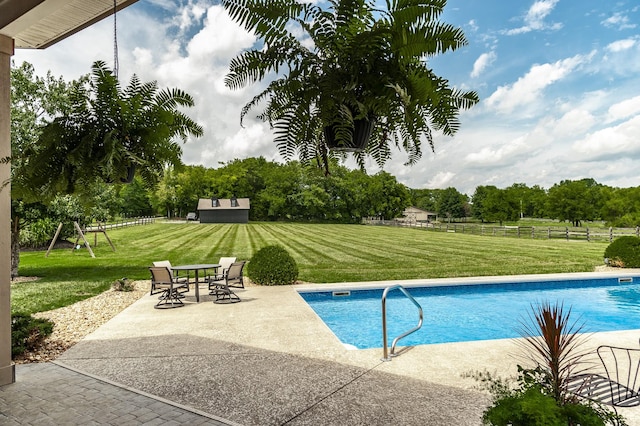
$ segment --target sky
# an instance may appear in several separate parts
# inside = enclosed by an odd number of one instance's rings
[[[636,187],[640,183],[640,86],[640,3],[636,0],[605,1],[599,0],[449,0],[440,21],[462,28],[469,42],[466,47],[429,59],[428,64],[439,75],[460,89],[477,91],[481,100],[475,107],[460,114],[461,127],[454,137],[435,134],[435,153],[424,143],[422,160],[412,166],[406,166],[407,154],[396,149],[383,169],[411,188],[443,189],[451,186],[471,196],[479,185],[494,185],[501,189],[518,182],[547,189],[563,180],[591,178],[602,184],[617,187]],[[242,106],[263,89],[263,83],[232,91],[223,84],[230,60],[257,40],[232,21],[216,0],[141,0],[117,14],[119,77],[124,86],[135,73],[144,81],[156,80],[160,87],[178,87],[195,97],[196,107],[184,111],[204,127],[205,135],[182,145],[185,164],[215,167],[235,159],[262,156],[269,160],[281,161],[269,125],[253,118],[259,110],[247,117],[242,128],[239,119]],[[44,50],[17,49],[13,59],[17,65],[26,60],[34,65],[37,74],[44,75],[49,71],[70,81],[90,72],[92,62],[103,59],[112,67],[114,60],[113,18],[108,18]],[[370,174],[381,170],[372,160],[366,164]],[[355,163],[347,161],[346,166],[356,168]]]

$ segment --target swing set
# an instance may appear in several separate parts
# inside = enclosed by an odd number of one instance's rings
[[[73,246],[72,250],[79,248],[78,242],[82,239],[92,258],[96,257],[86,237],[86,234],[94,233],[94,246],[97,246],[98,242],[97,237],[98,233],[102,233],[115,253],[116,249],[109,237],[106,231],[106,226],[103,224],[99,224],[94,227],[88,227],[83,230],[80,226],[77,221],[73,222],[77,235],[77,237]],[[56,233],[50,244],[45,256],[48,257],[58,238],[63,226],[63,223],[59,223]]]

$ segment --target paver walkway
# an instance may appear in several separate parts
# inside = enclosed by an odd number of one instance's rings
[[[174,403],[146,395],[98,378],[77,372],[54,363],[16,365],[16,382],[10,385],[0,386],[0,425],[115,425],[119,426],[128,425],[232,425],[233,423],[217,419],[208,414],[186,409]]]

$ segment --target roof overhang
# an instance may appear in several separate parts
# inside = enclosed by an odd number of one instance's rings
[[[113,14],[114,5],[113,0],[0,0],[0,34],[14,39],[16,48],[27,48],[44,49]],[[120,10],[136,2],[138,0],[116,0],[116,9]]]

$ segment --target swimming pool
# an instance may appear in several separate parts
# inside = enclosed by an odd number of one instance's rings
[[[400,341],[400,346],[497,339],[520,337],[518,330],[531,311],[531,306],[545,301],[563,303],[566,308],[571,308],[571,319],[584,323],[584,332],[597,332],[640,329],[640,277],[606,277],[608,278],[519,281],[475,284],[433,285],[426,287],[405,286],[406,290],[420,303],[424,311],[424,324],[420,330]],[[352,349],[382,348],[381,299],[383,288],[372,289],[342,291],[299,291],[300,295],[327,325],[344,345]],[[398,335],[414,327],[418,321],[418,310],[398,289],[389,293],[387,299],[387,324],[389,343]]]

